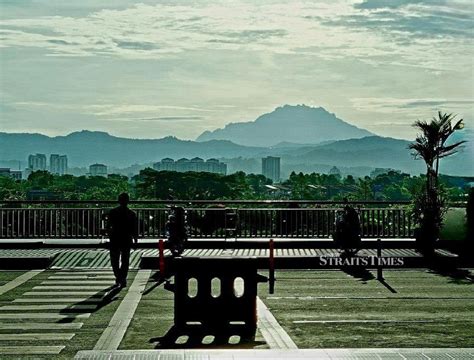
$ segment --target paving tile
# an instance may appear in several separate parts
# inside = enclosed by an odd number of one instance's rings
[[[0,354],[5,355],[50,355],[59,354],[65,347],[64,345],[60,346],[33,346],[4,346],[0,347]]]
[[[82,310],[93,311],[97,309],[97,305],[82,305],[60,304],[49,304],[47,305],[8,305],[0,307],[0,311],[31,311],[54,310],[61,310],[70,309],[71,311],[75,310],[79,311]]]
[[[31,279],[39,274],[45,270],[31,270],[21,275],[7,283],[1,286],[0,287],[0,295],[1,295],[23,284],[27,281]]]
[[[151,270],[140,270],[135,277],[127,293],[114,314],[108,325],[97,342],[94,348],[96,350],[116,350],[119,346],[132,319],[146,285],[151,274]]]
[[[427,356],[429,359],[436,360],[452,360],[452,357],[445,353],[444,354],[427,352],[423,352],[423,354]]]
[[[105,286],[89,286],[91,285],[85,286],[78,286],[80,285],[74,286],[64,286],[66,285],[60,286],[56,286],[50,285],[52,286],[36,286],[32,289],[37,290],[78,290],[78,288],[79,288],[83,290],[105,290],[109,287]]]
[[[32,291],[30,292],[26,292],[22,295],[25,296],[83,296],[88,297],[93,296],[100,293],[99,291],[50,291],[46,292],[38,291]]]
[[[355,324],[359,323],[363,324],[378,323],[396,323],[394,324],[403,323],[432,323],[439,322],[439,320],[434,320],[430,319],[424,320],[407,320],[385,319],[344,319],[340,320],[296,320],[291,323],[298,324],[350,324],[355,323]]]
[[[75,285],[79,287],[81,287],[84,285],[112,285],[116,282],[113,280],[81,280],[77,281],[71,280],[47,280],[40,283],[43,285],[64,285],[71,286]]]
[[[80,329],[84,324],[80,322],[73,322],[71,323],[0,323],[0,330],[75,330]]]
[[[267,343],[271,349],[297,349],[297,346],[291,338],[285,331],[281,326],[273,315],[260,298],[257,297],[258,325],[259,330]]]
[[[13,303],[67,303],[80,303],[78,302],[85,303],[99,303],[103,300],[100,298],[93,298],[87,297],[85,298],[51,298],[53,299],[45,298],[22,298],[13,300]]]
[[[107,276],[101,275],[96,276],[92,275],[80,275],[76,276],[62,275],[55,275],[53,276],[49,276],[48,279],[51,280],[109,280],[109,279],[113,280],[116,278],[112,275],[105,275]]]
[[[403,357],[399,354],[381,353],[377,353],[378,357],[382,360],[403,360]]]
[[[91,271],[79,270],[80,269],[72,271],[70,270],[59,270],[55,272],[55,275],[68,275],[72,276],[83,275],[113,275],[113,271],[111,270],[107,270],[99,269],[96,271]]]
[[[54,313],[14,313],[6,314],[0,313],[0,320],[8,319],[12,320],[25,319],[66,319],[85,318],[89,318],[91,314],[89,313],[60,313],[62,314]]]
[[[1,334],[0,339],[0,345],[2,341],[36,341],[36,340],[40,341],[61,340],[68,340],[72,339],[75,335],[74,333],[50,333],[45,332],[41,333],[27,333],[5,334]]]

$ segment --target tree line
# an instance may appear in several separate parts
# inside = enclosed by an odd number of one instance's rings
[[[370,177],[356,178],[350,175],[326,174],[315,173],[307,174],[293,172],[288,179],[278,184],[273,184],[271,180],[261,175],[239,172],[228,175],[224,175],[202,172],[188,172],[184,173],[165,171],[158,171],[148,168],[131,178],[119,175],[110,175],[106,177],[94,177],[63,175],[54,175],[45,171],[33,172],[25,181],[18,181],[5,177],[0,177],[0,200],[27,200],[36,190],[60,200],[115,200],[117,195],[122,192],[130,192],[132,199],[149,200],[183,199],[198,200],[259,200],[270,199],[293,200],[341,200],[345,198],[358,201],[381,200],[389,201],[412,200],[423,190],[426,183],[426,175],[415,176],[395,171],[390,171]],[[468,189],[468,179],[440,175],[439,181],[440,187],[451,201],[462,200]]]

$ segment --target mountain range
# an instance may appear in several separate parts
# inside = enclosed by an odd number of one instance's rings
[[[282,177],[286,177],[291,171],[314,172],[327,172],[332,166],[336,166],[344,173],[359,176],[368,175],[374,168],[391,168],[414,174],[425,172],[423,160],[415,161],[407,147],[411,141],[378,136],[348,124],[321,108],[285,105],[268,114],[263,115],[252,123],[243,123],[239,131],[246,131],[248,136],[237,143],[228,139],[213,139],[224,134],[236,136],[237,130],[227,131],[226,129],[238,129],[240,124],[234,124],[221,130],[202,134],[197,141],[181,140],[174,137],[167,137],[160,139],[132,139],[113,136],[105,132],[87,131],[75,132],[65,136],[50,137],[38,134],[14,133],[0,133],[0,167],[5,166],[15,168],[20,160],[24,165],[29,154],[40,153],[50,154],[55,153],[68,155],[69,163],[71,167],[85,167],[94,163],[103,163],[112,168],[129,168],[120,172],[125,174],[134,173],[139,169],[149,165],[166,157],[177,159],[184,157],[219,158],[227,163],[229,172],[241,171],[261,173],[261,157],[271,155],[281,157]],[[474,176],[474,135],[471,129],[467,128],[455,134],[456,140],[465,139],[470,140],[458,154],[441,161],[441,172],[452,175]],[[261,137],[265,128],[267,132],[267,141],[260,140],[259,146],[248,146]],[[280,129],[287,129],[286,137],[280,137],[284,132]],[[322,133],[326,134],[327,138],[321,137]]]
[[[78,166],[87,166],[93,163],[102,163],[118,167],[123,167],[138,163],[146,163],[156,161],[166,157],[176,158],[199,156],[205,158],[218,157],[252,156],[260,152],[262,148],[247,147],[223,140],[214,140],[203,142],[199,142],[188,140],[181,140],[174,137],[167,137],[160,139],[132,139],[113,136],[104,132],[83,131],[75,132],[65,136],[50,137],[39,134],[26,134],[0,133],[0,160],[22,160],[27,158],[29,154],[39,153],[52,154],[50,153],[67,154],[71,165]]]
[[[228,140],[240,145],[251,146],[259,146],[270,147],[280,143],[314,144],[326,141],[359,138],[374,135],[373,133],[350,124],[338,118],[333,114],[321,107],[316,108],[303,105],[284,105],[271,112],[260,116],[254,121],[248,122],[230,123],[223,128],[212,131],[206,131],[199,136],[196,141],[223,140]]]

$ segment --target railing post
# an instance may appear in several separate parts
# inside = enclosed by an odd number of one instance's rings
[[[274,255],[274,240],[270,238],[269,245],[269,292],[270,294],[274,294],[275,276]]]
[[[160,277],[163,278],[165,277],[165,268],[164,249],[164,243],[163,239],[160,239],[159,242],[159,267]]]
[[[383,275],[383,271],[381,259],[382,255],[382,243],[380,238],[378,239],[377,240],[377,280],[381,281],[384,280]]]

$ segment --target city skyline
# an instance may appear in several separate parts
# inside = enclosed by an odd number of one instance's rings
[[[0,127],[7,132],[36,132],[54,136],[84,129],[105,131],[118,136],[138,138],[159,138],[171,135],[184,139],[194,139],[204,131],[220,128],[231,122],[253,121],[260,115],[284,104],[304,104],[323,107],[350,123],[383,136],[413,139],[416,132],[410,125],[417,119],[430,119],[438,110],[457,113],[471,128],[473,116],[472,27],[474,10],[469,1],[383,1],[378,0],[301,2],[267,1],[210,2],[168,1],[159,4],[146,0],[139,4],[123,0],[111,4],[104,1],[86,1],[73,5],[58,1],[41,1],[31,2],[3,1],[0,22],[2,55],[0,59]]]

